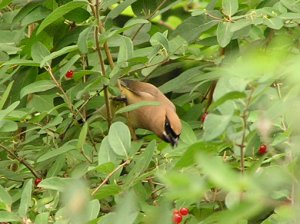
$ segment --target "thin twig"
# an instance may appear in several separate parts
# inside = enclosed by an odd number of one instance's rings
[[[206,113],[213,100],[213,96],[214,92],[217,82],[218,81],[212,81],[211,85],[207,94],[207,102],[205,110]]]
[[[57,80],[54,75],[52,69],[50,65],[49,64],[46,68],[46,69],[50,75],[52,80],[53,80],[58,89],[59,89],[64,96],[66,102],[69,108],[72,113],[73,114],[74,114],[74,110],[73,105],[70,98],[69,97],[64,90],[61,85]]]
[[[11,156],[22,164],[37,178],[41,178],[41,175],[36,171],[35,170],[27,161],[21,158],[17,155],[18,154],[12,151],[8,148],[1,144],[0,145],[1,149],[2,148]]]
[[[278,82],[275,82],[274,84],[276,88],[277,92],[278,95],[281,100],[282,98],[282,97],[280,85]],[[283,131],[287,131],[287,128],[284,120],[284,116],[282,116],[281,123]]]
[[[92,195],[93,195],[104,185],[108,182],[109,178],[111,178],[117,171],[125,166],[130,163],[130,160],[127,160],[121,164],[117,167],[112,172],[107,175],[107,176],[101,183],[91,194]]]
[[[97,23],[96,28],[95,26],[94,36],[96,47],[96,51],[98,56],[102,74],[103,77],[106,77],[106,73],[104,61],[102,56],[101,49],[99,41],[99,33],[101,33],[103,26],[100,19],[99,10],[99,0],[96,0],[96,2],[94,6],[91,1],[92,0],[89,0],[91,9],[93,13]],[[109,99],[109,95],[108,86],[105,86],[103,90],[104,91],[104,95],[106,107],[107,118],[108,126],[110,126],[112,122],[112,116],[111,107]],[[104,45],[104,46],[108,47],[106,42]],[[110,60],[109,56],[108,58],[107,56],[108,60]]]
[[[245,154],[244,150],[245,148],[245,144],[246,136],[247,126],[248,112],[250,104],[252,99],[252,95],[254,90],[255,89],[251,88],[251,91],[248,98],[247,99],[245,107],[241,117],[242,117],[243,125],[243,130],[241,143],[238,145],[240,148],[240,169],[242,174],[244,174],[245,169],[244,164]]]

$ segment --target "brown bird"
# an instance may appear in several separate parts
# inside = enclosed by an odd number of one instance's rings
[[[176,146],[182,129],[181,121],[176,113],[176,109],[174,105],[158,88],[151,84],[143,82],[130,80],[121,80],[119,86],[122,96],[125,97],[127,105],[129,105],[143,101],[156,101],[161,104],[157,106],[144,106],[132,111],[128,112],[128,118],[133,128],[141,128],[146,129],[152,131],[159,137],[163,140],[167,142],[171,143],[172,146]]]

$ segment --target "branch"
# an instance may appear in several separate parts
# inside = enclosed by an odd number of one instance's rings
[[[75,114],[72,102],[71,101],[71,100],[64,90],[61,85],[57,80],[54,75],[52,69],[50,65],[49,64],[46,68],[46,69],[50,75],[52,80],[53,80],[58,89],[59,89],[64,96],[66,102],[72,114]]]
[[[213,100],[213,96],[214,92],[217,82],[218,81],[212,81],[212,83],[206,95],[207,95],[207,104],[205,110],[206,113]],[[206,96],[205,97],[206,99]]]
[[[247,126],[248,112],[251,100],[252,100],[252,96],[254,89],[252,88],[251,87],[251,91],[248,98],[247,99],[246,103],[245,108],[241,117],[242,117],[243,125],[243,130],[241,143],[238,145],[240,148],[240,155],[241,159],[240,162],[240,169],[242,174],[243,174],[245,170],[244,163],[245,151],[244,153],[245,146],[246,134]]]
[[[27,161],[21,158],[17,155],[18,154],[12,151],[8,148],[1,144],[0,143],[0,147],[5,150],[8,154],[18,161],[26,167],[27,167],[30,172],[37,178],[41,178],[41,175],[36,171],[35,170]]]
[[[90,194],[93,195],[104,185],[108,182],[109,178],[111,178],[111,176],[115,174],[117,171],[125,166],[130,163],[130,160],[127,160],[121,164],[117,167],[110,173],[108,175],[101,183],[101,184]]]
[[[106,73],[104,61],[101,53],[101,49],[99,41],[99,32],[100,34],[103,28],[102,24],[100,20],[99,9],[99,0],[96,0],[96,2],[94,6],[91,1],[92,0],[89,0],[90,6],[96,20],[97,24],[95,28],[94,35],[95,42],[96,46],[96,51],[98,56],[102,74],[103,77],[106,77]],[[107,118],[108,126],[110,126],[112,122],[112,114],[111,107],[109,99],[109,95],[108,86],[106,86],[103,88],[106,107]],[[110,54],[110,57],[107,57],[110,63],[111,68],[112,67],[111,62],[112,58]],[[107,47],[108,49],[107,43],[104,44],[106,54],[107,54],[106,49]]]

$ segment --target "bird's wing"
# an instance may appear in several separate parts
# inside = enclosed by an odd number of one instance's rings
[[[122,79],[121,81],[121,85],[137,95],[141,96],[150,95],[154,97],[152,98],[157,98],[159,91],[156,87],[151,84],[137,81],[132,80]]]
[[[174,110],[176,110],[174,105],[158,88],[153,85],[152,84],[143,82],[125,79],[122,79],[121,81],[121,85],[125,88],[129,90],[136,95],[142,98],[142,99],[146,99],[156,101],[158,101],[170,107]]]

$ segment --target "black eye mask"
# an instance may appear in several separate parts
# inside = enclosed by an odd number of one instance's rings
[[[165,131],[167,135],[168,136],[163,136],[165,141],[171,143],[173,147],[174,146],[176,145],[179,137],[180,136],[176,134],[171,127],[170,123],[167,117],[166,118],[165,125],[164,129],[165,127]]]

